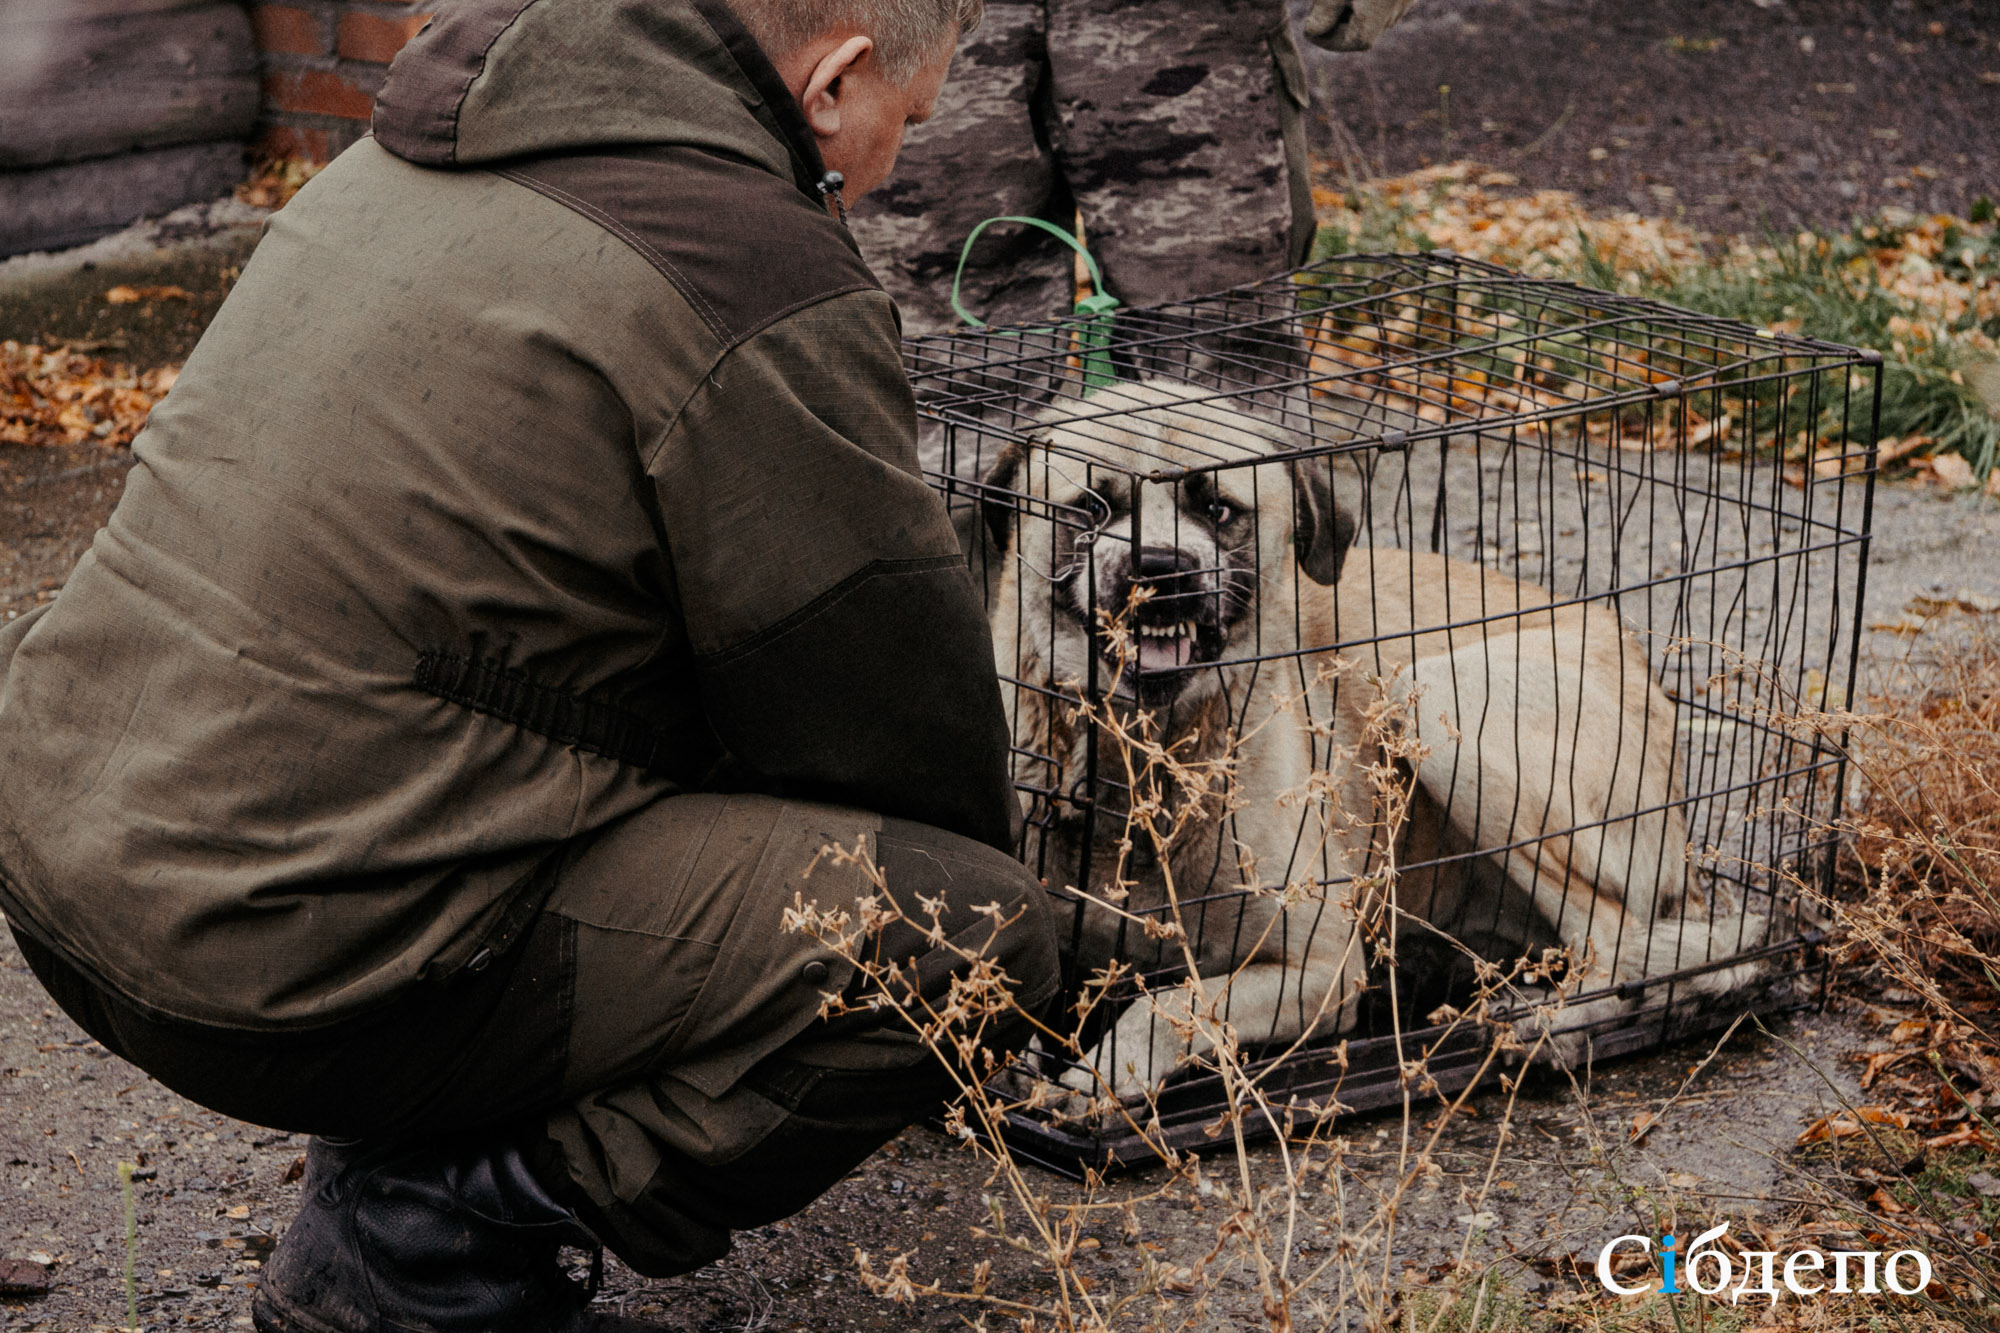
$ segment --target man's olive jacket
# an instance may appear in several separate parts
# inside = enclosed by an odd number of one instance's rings
[[[985,617],[942,508],[917,471],[913,401],[898,355],[897,314],[816,190],[824,168],[801,114],[765,57],[717,0],[467,0],[449,7],[392,66],[373,129],[276,215],[238,285],[141,436],[123,500],[58,599],[0,630],[0,905],[14,922],[117,990],[168,1015],[241,1028],[305,1027],[354,1014],[505,942],[550,851],[664,795],[714,782],[871,808],[1005,846],[1010,810],[1004,727]]]

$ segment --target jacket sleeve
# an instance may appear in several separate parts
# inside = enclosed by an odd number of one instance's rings
[[[914,400],[898,354],[893,307],[874,291],[836,297],[787,316],[733,348],[707,377],[650,459],[673,575],[710,724],[731,757],[761,788],[917,820],[1009,849],[1014,808],[1004,722],[987,619],[942,504],[917,471]]]

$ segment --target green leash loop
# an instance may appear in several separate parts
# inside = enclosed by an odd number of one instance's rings
[[[1120,304],[1115,297],[1105,292],[1101,271],[1094,258],[1076,236],[1043,219],[1020,216],[1002,216],[987,219],[974,228],[963,245],[951,292],[950,305],[959,318],[976,330],[990,327],[967,310],[960,300],[963,272],[976,241],[987,228],[999,223],[1015,223],[1037,228],[1062,241],[1082,258],[1091,279],[1094,294],[1075,302],[1075,314],[1091,316],[1081,335],[1085,388],[1102,388],[1115,380],[1107,350],[1112,330],[1111,312]],[[1016,333],[1005,333],[1000,336],[1020,336]]]

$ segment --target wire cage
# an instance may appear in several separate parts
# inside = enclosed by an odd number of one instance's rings
[[[1874,479],[1880,356],[1434,253],[1347,256],[1211,297],[1040,326],[908,341],[928,475],[944,496],[987,602],[1011,725],[1025,859],[1045,878],[1067,932],[1067,993],[1091,1011],[1076,1052],[1034,1049],[1010,1077],[1055,1085],[1007,1122],[1016,1152],[1067,1171],[1145,1159],[1154,1143],[1202,1147],[1229,1095],[1186,1020],[1190,970],[1241,1041],[1269,1101],[1364,1109],[1466,1086],[1503,1028],[1535,1059],[1615,1056],[1819,998],[1825,975],[1810,892],[1829,876],[1844,773],[1840,742],[1814,716],[1852,703]],[[1095,1090],[1124,1098],[1125,1111],[1084,1114],[1070,1093]]]

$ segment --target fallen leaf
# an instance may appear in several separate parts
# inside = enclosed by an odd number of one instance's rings
[[[1935,438],[1928,435],[1918,434],[1905,437],[1890,437],[1881,441],[1878,446],[1877,455],[1878,466],[1885,465],[1898,461],[1925,448],[1935,445]]]
[[[305,1165],[305,1158],[303,1154],[295,1157],[285,1170],[281,1178],[281,1184],[288,1184],[293,1183],[301,1179],[304,1173]]]
[[[2000,1145],[1978,1125],[1968,1121],[1948,1133],[1924,1141],[1924,1146],[1927,1150],[1954,1147],[1975,1147],[1991,1151],[2000,1150]]]
[[[1711,443],[1726,441],[1734,424],[1731,415],[1726,412],[1718,417],[1705,423],[1689,434],[1686,443],[1689,448],[1702,447]]]
[[[1906,606],[1906,612],[1926,617],[1934,617],[1955,609],[1957,604],[1954,598],[1920,594],[1910,599]]]
[[[1884,1187],[1878,1186],[1868,1197],[1868,1202],[1885,1214],[1899,1214],[1908,1211],[1906,1207],[1895,1200]]]
[[[1629,1142],[1640,1143],[1660,1121],[1657,1114],[1650,1112],[1642,1112],[1635,1116],[1629,1134]]]
[[[1965,1176],[1966,1184],[1982,1197],[1993,1197],[2000,1196],[2000,1179],[1985,1171],[1974,1171]]]
[[[1956,454],[1937,455],[1931,459],[1931,470],[1941,483],[1954,489],[1959,489],[1973,485],[1975,480],[1974,470],[1968,461]]]
[[[1891,1042],[1898,1045],[1915,1040],[1925,1034],[1929,1028],[1928,1021],[1917,1019],[1908,1019],[1898,1023],[1888,1037]]]
[[[2000,70],[1993,71],[1981,71],[1977,77],[1980,83],[1992,85],[2000,85]]]
[[[116,305],[172,300],[189,301],[193,299],[191,293],[179,286],[164,285],[135,286],[122,284],[109,289],[103,299],[108,303]]]
[[[250,1212],[249,1205],[235,1205],[226,1208],[222,1215],[228,1218],[238,1220],[248,1219]]]
[[[1877,1124],[1898,1128],[1908,1128],[1908,1118],[1901,1113],[1879,1106],[1858,1107],[1853,1114],[1844,1112],[1818,1119],[1799,1135],[1795,1145],[1801,1147],[1817,1142],[1843,1139],[1864,1133],[1864,1123]],[[1904,1059],[1913,1052],[1886,1053]]]

